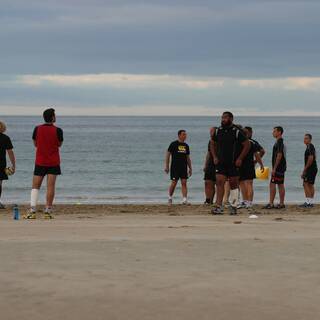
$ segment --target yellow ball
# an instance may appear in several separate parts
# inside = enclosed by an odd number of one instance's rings
[[[260,167],[256,169],[256,175],[257,179],[264,180],[268,180],[269,178],[269,174],[270,170],[269,167],[265,167],[263,173],[260,168]]]

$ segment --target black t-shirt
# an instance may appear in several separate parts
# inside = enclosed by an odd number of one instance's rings
[[[264,149],[262,147],[257,141],[256,141],[252,139],[249,139],[250,144],[250,148],[248,153],[246,157],[244,158],[243,162],[243,166],[247,167],[252,166],[250,167],[254,166],[254,162],[255,158],[254,157],[255,153],[259,152]]]
[[[229,165],[233,165],[241,153],[243,148],[242,144],[247,140],[247,138],[242,130],[237,127],[233,125],[229,127],[222,127],[222,126],[217,129],[213,138],[216,144],[217,148],[217,155],[220,165],[221,163]]]
[[[177,167],[181,168],[185,168],[187,165],[187,156],[190,155],[190,150],[188,144],[176,140],[169,145],[168,152],[170,152],[172,157],[171,166],[172,167],[177,168]]]
[[[2,133],[0,133],[0,168],[5,168],[7,164],[6,157],[6,151],[9,150],[13,149],[13,146],[10,138],[6,135]]]
[[[281,138],[277,140],[273,147],[272,162],[272,166],[274,167],[276,160],[278,154],[280,153],[282,154],[282,158],[277,168],[277,172],[281,172],[281,173],[285,172],[287,168],[286,155],[286,147],[284,143],[283,138]]]
[[[305,153],[305,165],[307,164],[309,156],[314,156],[314,159],[312,165],[307,169],[309,170],[313,170],[317,169],[316,152],[315,148],[313,144],[308,144]]]

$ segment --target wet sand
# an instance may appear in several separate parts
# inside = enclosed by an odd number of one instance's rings
[[[28,319],[38,320],[57,319],[79,320],[86,319],[169,319],[252,320],[317,319],[320,312],[319,298],[320,292],[320,207],[311,211],[301,210],[291,205],[285,212],[256,210],[260,213],[258,219],[249,219],[245,212],[236,217],[224,216],[215,217],[208,214],[209,209],[202,206],[174,206],[170,208],[164,205],[78,206],[61,205],[56,207],[56,219],[49,221],[40,218],[35,221],[13,221],[10,210],[0,212],[0,317],[5,320]]]

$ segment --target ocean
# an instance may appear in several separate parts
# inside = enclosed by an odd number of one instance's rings
[[[110,203],[114,204],[135,203],[165,203],[167,199],[167,190],[170,178],[163,172],[165,152],[171,142],[176,139],[178,129],[187,129],[193,165],[193,175],[189,181],[189,200],[193,203],[200,203],[204,201],[203,186],[203,164],[209,139],[209,127],[219,125],[220,117],[58,117],[57,125],[63,129],[65,141],[61,151],[63,175],[57,181],[56,203]],[[313,134],[316,148],[320,139],[319,118],[283,117],[238,117],[235,122],[245,126],[248,125],[254,128],[254,139],[258,140],[267,151],[264,161],[266,166],[270,166],[273,142],[272,128],[277,125],[283,126],[285,130],[284,136],[287,147],[288,170],[286,175],[287,201],[294,203],[302,201],[304,197],[300,175],[303,168],[304,151],[303,138],[305,131]],[[17,159],[17,173],[4,183],[3,203],[27,203],[29,199],[34,161],[34,149],[31,137],[35,126],[42,123],[41,117],[31,117],[14,116],[0,118],[8,125],[7,134],[12,138]],[[255,201],[261,203],[268,202],[268,181],[255,181]],[[181,199],[179,187],[176,192],[175,198],[176,202]],[[46,198],[42,189],[41,202]]]

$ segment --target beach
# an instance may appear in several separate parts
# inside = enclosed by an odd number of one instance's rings
[[[316,319],[320,311],[318,300],[319,295],[320,223],[320,207],[307,212],[290,205],[284,212],[257,209],[258,219],[249,219],[247,213],[242,213],[237,216],[210,216],[208,208],[198,205],[187,206],[145,205],[56,205],[56,218],[51,221],[43,220],[40,213],[38,221],[13,221],[10,208],[0,214],[0,302],[1,318],[8,320],[19,319],[55,319],[64,318],[69,320],[96,319],[224,319],[257,319],[261,320],[278,319]],[[19,207],[22,213],[27,207]]]

